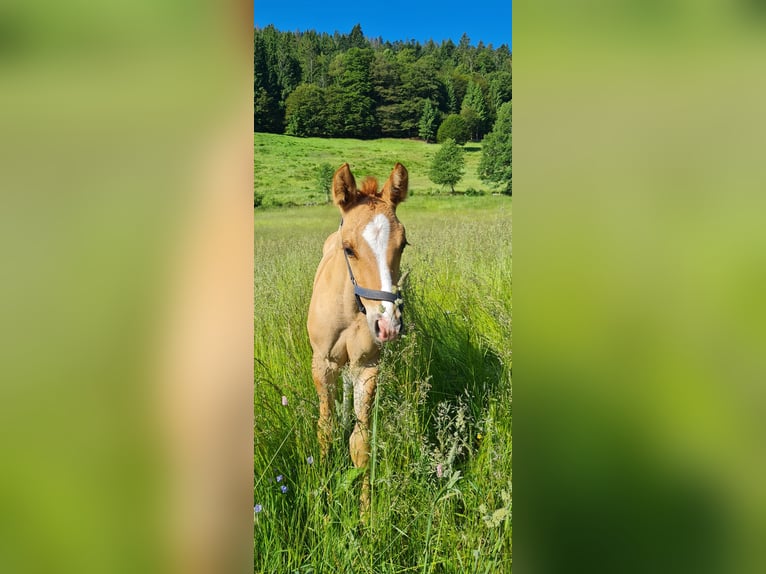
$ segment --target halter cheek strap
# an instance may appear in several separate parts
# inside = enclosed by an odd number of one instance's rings
[[[401,313],[403,310],[403,302],[400,295],[391,292],[369,289],[359,286],[356,281],[352,270],[348,256],[344,248],[344,257],[346,262],[350,280],[354,287],[354,293],[358,307],[360,312],[366,315],[367,311],[361,300],[361,297],[368,299],[380,301],[387,301],[395,304]],[[341,218],[340,227],[344,224]]]

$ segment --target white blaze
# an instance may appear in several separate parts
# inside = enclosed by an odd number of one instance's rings
[[[371,248],[376,258],[380,276],[380,281],[381,285],[379,290],[391,292],[392,288],[392,283],[390,270],[388,266],[386,257],[388,248],[390,229],[390,224],[388,218],[382,214],[378,214],[368,223],[363,232],[362,236]],[[393,317],[394,310],[392,302],[380,302],[384,306],[386,313]]]

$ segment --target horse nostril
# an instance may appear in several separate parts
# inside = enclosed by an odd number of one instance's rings
[[[375,334],[378,339],[382,341],[386,341],[396,336],[395,332],[391,325],[386,318],[381,317],[375,321]]]

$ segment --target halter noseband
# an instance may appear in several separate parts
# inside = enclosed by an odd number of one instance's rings
[[[382,301],[387,301],[393,303],[402,314],[403,308],[403,302],[399,294],[385,291],[375,290],[365,288],[358,285],[355,279],[345,248],[342,247],[350,279],[354,287],[354,293],[358,307],[360,312],[366,315],[367,311],[362,302],[361,297],[373,300]],[[344,224],[341,218],[340,227]]]

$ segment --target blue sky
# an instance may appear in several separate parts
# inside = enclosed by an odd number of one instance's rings
[[[439,2],[432,0],[384,0],[353,3],[334,0],[254,0],[254,24],[260,28],[271,24],[283,31],[315,29],[319,32],[338,32],[348,33],[356,23],[360,23],[365,36],[382,38],[389,41],[413,39],[424,42],[431,38],[437,42],[450,37],[456,44],[463,33],[467,33],[474,45],[480,40],[487,44],[491,43],[496,47],[504,43],[512,47],[511,0],[465,0],[461,2],[446,0]]]

